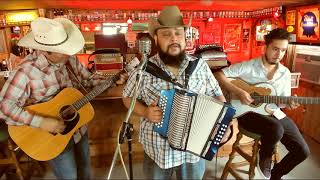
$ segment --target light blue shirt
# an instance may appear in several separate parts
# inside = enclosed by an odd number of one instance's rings
[[[240,78],[250,84],[254,84],[264,82],[266,82],[274,86],[277,96],[290,96],[291,94],[291,74],[288,68],[283,65],[279,62],[278,67],[272,79],[270,81],[267,77],[267,71],[262,62],[262,57],[259,57],[245,62],[234,64],[232,65],[223,69],[222,70],[226,77],[239,78]]]

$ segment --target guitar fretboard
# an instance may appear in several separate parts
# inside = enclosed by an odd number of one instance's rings
[[[305,97],[287,96],[254,96],[253,98],[256,102],[267,103],[285,104],[287,104],[291,101],[298,102],[296,103],[303,104],[320,104],[320,97]]]
[[[85,105],[90,101],[96,97],[96,96],[100,94],[105,90],[111,86],[114,82],[116,80],[117,76],[116,75],[109,78],[103,83],[98,86],[97,86],[93,89],[87,94],[85,96],[74,103],[71,105],[77,110],[78,110]]]

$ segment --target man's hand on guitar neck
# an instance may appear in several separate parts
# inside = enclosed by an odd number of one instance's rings
[[[254,100],[254,98],[253,100],[249,93],[239,88],[238,89],[235,93],[237,97],[238,97],[242,104],[248,105],[252,103]]]
[[[291,110],[295,109],[300,106],[300,104],[295,102],[292,100],[291,100],[289,104],[286,106]],[[293,96],[298,96],[296,94]]]
[[[43,117],[41,124],[40,123],[40,128],[51,133],[59,133],[63,132],[66,126],[62,120],[60,120],[52,118],[46,118],[48,117],[44,118]]]
[[[119,81],[118,79],[116,82],[117,85],[121,85],[125,83],[127,80],[129,76],[128,77],[128,73],[121,73],[119,77]]]

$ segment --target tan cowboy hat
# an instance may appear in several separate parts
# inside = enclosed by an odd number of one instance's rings
[[[190,18],[188,24],[186,25],[184,24],[183,19],[183,18],[179,9],[177,6],[166,6],[161,12],[158,18],[153,17],[149,20],[148,25],[149,34],[150,34],[153,38],[156,31],[157,30],[161,28],[178,27],[190,27],[191,25],[192,18]]]
[[[31,31],[21,39],[18,43],[19,46],[21,46],[45,51],[61,53],[62,54],[73,55],[80,51],[83,47],[85,42],[81,32],[75,24],[69,20],[65,18],[59,18],[51,19],[40,17],[31,22]]]

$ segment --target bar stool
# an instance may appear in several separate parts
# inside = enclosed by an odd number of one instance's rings
[[[239,167],[249,165],[249,169],[250,170],[243,172],[249,175],[249,179],[253,179],[255,175],[255,168],[257,164],[257,157],[260,145],[259,144],[260,139],[260,135],[250,132],[246,130],[239,125],[238,126],[239,132],[238,132],[236,140],[233,145],[232,147],[232,151],[229,156],[229,160],[227,162],[225,166],[222,174],[221,179],[227,179],[227,177],[229,173],[237,179],[243,179],[237,171]],[[253,139],[254,140],[246,144],[240,144],[240,140],[242,139],[243,135],[244,135]],[[236,156],[236,152],[246,160],[239,162],[232,162]],[[273,160],[276,164],[278,162],[279,158],[277,147],[276,146],[275,151],[275,152],[273,156]],[[243,149],[249,149],[247,148],[251,146],[252,150],[251,154],[247,152]]]

